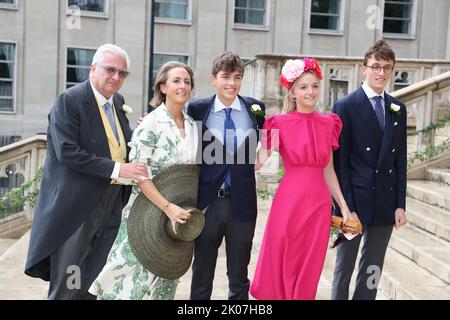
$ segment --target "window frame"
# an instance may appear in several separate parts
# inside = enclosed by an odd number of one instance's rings
[[[17,73],[18,65],[17,67],[18,53],[18,43],[15,41],[6,41],[0,40],[1,45],[2,44],[10,44],[14,45],[14,73],[14,77],[12,80],[13,83],[12,88],[12,98],[13,102],[10,110],[0,110],[0,114],[16,114],[17,112]]]
[[[188,0],[187,6],[186,19],[180,19],[161,17],[154,16],[155,23],[165,24],[186,25],[192,25],[192,0]],[[162,1],[165,2],[170,2],[170,0],[166,0],[168,1]],[[156,0],[155,0],[155,4],[156,2]]]
[[[0,3],[0,11],[1,9],[10,10],[18,10],[18,0],[14,0],[14,3],[10,4],[6,3]]]
[[[109,18],[109,0],[103,0],[105,1],[104,6],[104,11],[102,12],[91,11],[83,10],[80,7],[80,16],[97,18],[101,18],[105,19]],[[69,0],[66,0],[66,15],[68,16],[72,14],[72,12],[69,8]]]
[[[165,52],[161,52],[157,51],[159,52],[154,52],[153,56],[157,55],[170,56],[177,56],[186,57],[187,59],[186,64],[189,65],[191,58],[191,57],[189,54],[185,53],[175,53]],[[156,74],[159,69],[159,68],[157,69],[153,68],[153,72]],[[155,60],[153,58],[153,64]],[[152,76],[152,82],[153,80],[153,74]],[[153,67],[155,66],[151,66]]]
[[[312,2],[314,0],[310,0],[309,3],[309,12],[307,20],[308,26],[308,34],[327,35],[339,36],[343,36],[344,34],[344,28],[345,16],[346,0],[337,0],[335,1],[340,1],[340,4],[338,16],[337,30],[327,29],[312,28],[311,25],[311,18],[313,14],[312,9]],[[329,16],[331,16],[328,14],[322,14],[314,13],[314,15]]]
[[[64,83],[63,90],[66,90],[67,88],[68,83],[67,74],[68,62],[67,64],[68,54],[68,50],[70,49],[89,50],[93,50],[95,55],[97,48],[90,47],[72,46],[67,46],[66,45],[65,50],[64,67],[65,65],[64,72]],[[72,87],[73,86],[79,83],[73,83]],[[73,82],[70,82],[71,85],[72,83]]]
[[[398,33],[392,33],[384,32],[385,10],[386,1],[395,2],[397,2],[394,0],[385,0],[383,1],[382,12],[382,21],[381,32],[383,37],[389,39],[398,39],[415,40],[416,38],[417,26],[416,28],[417,23],[418,5],[418,1],[416,0],[410,0],[411,4],[412,2],[411,10],[410,25],[410,29],[408,34]],[[394,19],[389,19],[392,20]]]
[[[234,0],[232,3],[232,21],[233,29],[249,30],[260,31],[269,31],[270,29],[271,6],[271,1],[269,0],[264,0],[265,2],[265,9],[264,24],[260,25],[243,23],[237,23],[235,22],[236,10],[236,1]]]

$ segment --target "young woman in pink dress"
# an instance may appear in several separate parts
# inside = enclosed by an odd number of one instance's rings
[[[264,123],[263,146],[259,152],[256,166],[256,170],[265,162],[273,149],[278,150],[284,162],[285,174],[274,197],[263,239],[255,274],[250,289],[251,295],[257,299],[288,299],[315,299],[318,284],[323,267],[329,238],[331,213],[332,195],[341,209],[345,222],[347,219],[358,220],[350,212],[340,189],[333,165],[332,152],[339,147],[338,140],[342,125],[340,118],[334,114],[323,115],[314,110],[320,91],[321,70],[316,60],[307,58],[287,61],[282,70],[280,82],[288,91],[285,98],[282,114],[271,116]]]

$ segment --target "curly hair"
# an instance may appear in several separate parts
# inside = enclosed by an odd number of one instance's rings
[[[373,45],[369,47],[364,57],[364,65],[367,66],[368,60],[373,57],[377,60],[379,60],[392,61],[395,66],[395,54],[392,48],[387,42],[387,41],[382,38],[378,40],[373,44]]]

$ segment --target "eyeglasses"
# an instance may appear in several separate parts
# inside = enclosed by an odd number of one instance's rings
[[[130,72],[128,71],[119,69],[110,65],[105,65],[97,63],[96,64],[104,69],[108,75],[109,76],[113,76],[117,73],[118,73],[120,78],[122,79],[126,78],[129,74]]]
[[[371,68],[373,72],[378,73],[380,73],[383,68],[384,73],[386,74],[390,74],[392,72],[393,68],[392,66],[388,65],[387,65],[383,67],[377,65],[375,66],[367,66],[369,65],[365,66]]]

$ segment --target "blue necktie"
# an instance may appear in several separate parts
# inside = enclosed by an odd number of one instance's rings
[[[103,106],[103,108],[106,114],[112,129],[115,136],[117,140],[117,142],[121,142],[120,141],[117,129],[115,122],[114,116],[113,112],[112,107],[109,102],[106,102]]]
[[[224,123],[224,137],[225,153],[235,154],[237,149],[237,143],[236,130],[235,125],[231,117],[232,108],[225,108],[226,117]],[[231,189],[231,171],[230,166],[227,170],[225,178],[225,189]],[[224,158],[226,159],[226,154]]]
[[[384,117],[383,106],[381,102],[382,97],[380,96],[375,96],[374,98],[376,102],[375,105],[375,111],[378,121],[380,125],[381,130],[383,131],[384,127]]]

